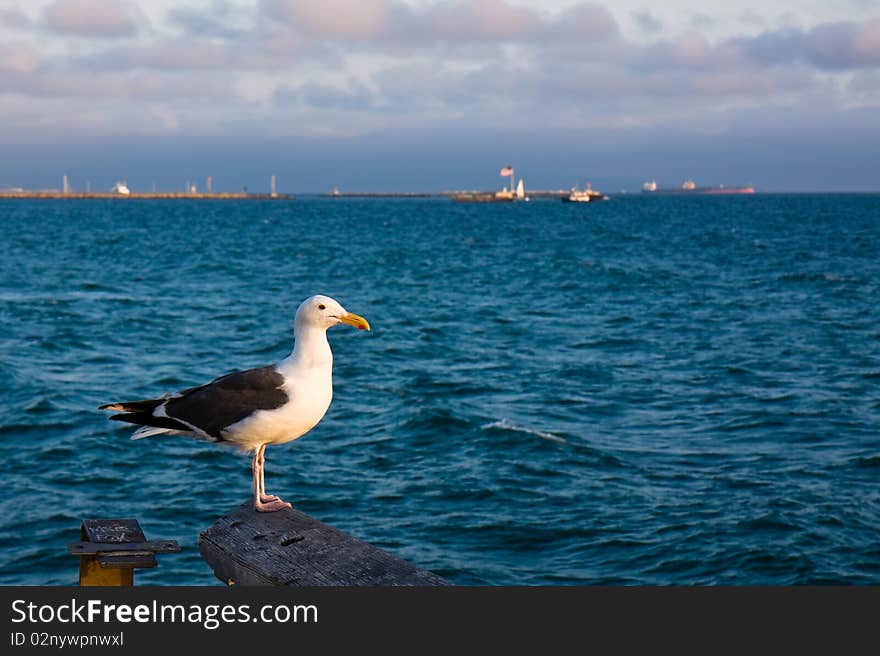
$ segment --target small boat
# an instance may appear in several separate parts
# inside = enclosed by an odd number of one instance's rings
[[[608,197],[600,192],[592,189],[590,183],[587,183],[586,187],[583,191],[579,191],[575,186],[571,191],[568,196],[564,196],[560,199],[564,202],[577,202],[581,203],[602,201],[603,200],[608,200]]]
[[[125,182],[117,182],[111,189],[111,193],[114,193],[122,195],[128,195],[132,192],[130,190]]]

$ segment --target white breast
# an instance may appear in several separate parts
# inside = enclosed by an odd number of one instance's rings
[[[260,410],[225,429],[223,434],[226,439],[247,449],[253,449],[263,444],[280,444],[294,440],[306,433],[322,419],[332,401],[332,373],[333,357],[326,335],[326,326],[310,324],[300,320],[299,311],[295,325],[295,342],[294,349],[290,356],[275,366],[284,379],[283,389],[288,393],[289,401],[281,407],[271,410]]]
[[[329,369],[321,367],[300,371],[295,375],[288,377],[284,388],[290,399],[285,405],[273,410],[262,410],[228,427],[224,432],[227,439],[247,449],[252,449],[262,444],[280,444],[297,439],[317,425],[325,414],[332,400],[332,376]]]

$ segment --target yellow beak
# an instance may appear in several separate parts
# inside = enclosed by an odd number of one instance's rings
[[[359,315],[349,312],[338,317],[341,322],[355,327],[361,330],[370,330],[370,326],[367,320]]]

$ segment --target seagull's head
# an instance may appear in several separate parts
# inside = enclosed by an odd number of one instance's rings
[[[356,314],[347,311],[333,298],[322,295],[315,295],[305,300],[296,311],[295,325],[307,325],[325,329],[342,323],[350,325],[362,330],[370,330],[370,326],[366,319]]]

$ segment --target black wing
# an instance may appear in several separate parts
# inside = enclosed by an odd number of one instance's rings
[[[277,408],[288,402],[289,397],[282,387],[285,380],[273,365],[249,370],[231,373],[203,386],[187,390],[179,396],[168,399],[165,403],[165,413],[169,418],[197,428],[216,440],[223,440],[222,430],[260,410],[269,410]]]

